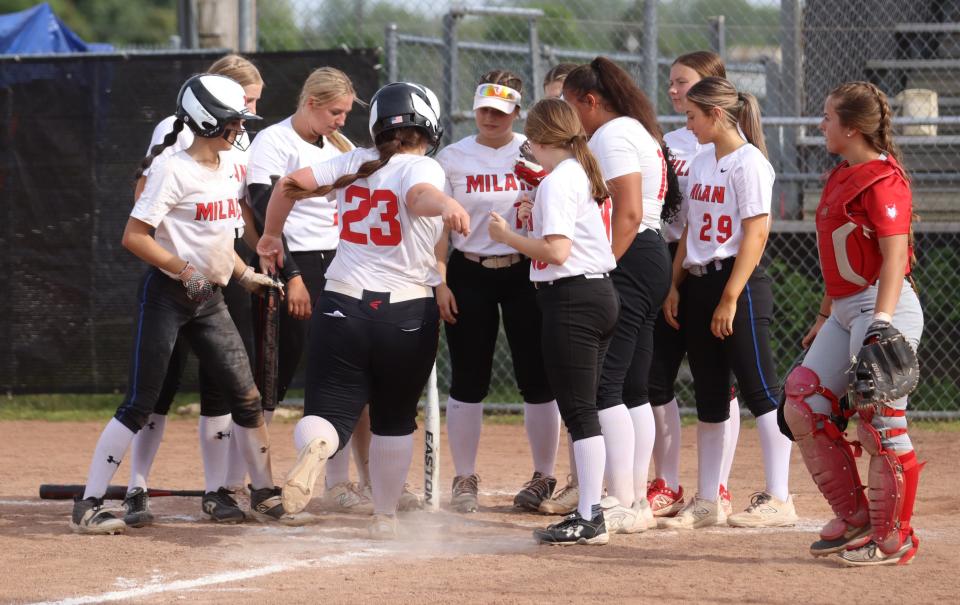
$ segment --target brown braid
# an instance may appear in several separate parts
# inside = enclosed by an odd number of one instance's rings
[[[292,180],[284,179],[283,189],[284,194],[295,200],[318,196],[325,196],[332,191],[346,187],[361,179],[366,179],[388,163],[391,158],[398,153],[414,150],[420,147],[426,146],[426,140],[420,129],[411,127],[389,130],[381,133],[377,136],[376,145],[379,155],[378,159],[371,160],[360,165],[355,173],[344,175],[335,180],[332,184],[324,184],[313,190],[309,190],[299,187]]]
[[[175,143],[179,134],[184,129],[184,122],[178,118],[174,121],[172,129],[164,138],[161,142],[151,148],[150,152],[143,160],[135,175],[134,181],[139,180],[147,169],[151,166],[155,158],[161,154],[163,150]]]

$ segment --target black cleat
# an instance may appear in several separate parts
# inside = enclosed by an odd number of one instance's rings
[[[536,512],[539,512],[539,506],[545,500],[549,500],[552,496],[557,484],[556,478],[544,475],[538,471],[535,471],[531,480],[525,483],[523,488],[516,495],[513,502],[515,508]]]
[[[123,520],[127,526],[137,528],[152,524],[154,520],[154,516],[149,509],[148,500],[148,492],[143,488],[137,487],[127,493],[123,503],[125,511]]]
[[[245,519],[245,515],[230,491],[222,487],[214,492],[207,492],[203,495],[202,502],[202,510],[214,521],[220,523],[242,523]]]
[[[547,528],[534,530],[533,534],[538,543],[564,546],[577,544],[594,545],[603,545],[608,543],[609,539],[604,520],[603,514],[598,505],[594,505],[594,517],[589,521],[582,518],[578,512],[572,513],[559,522],[548,526]]]
[[[269,523],[277,523],[289,526],[301,526],[315,522],[316,518],[308,512],[288,513],[284,508],[282,500],[282,489],[276,486],[258,489],[254,489],[251,484],[250,488],[250,498],[251,514],[257,521]]]

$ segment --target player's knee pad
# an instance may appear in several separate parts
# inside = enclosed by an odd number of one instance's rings
[[[806,465],[819,489],[827,500],[836,515],[850,525],[862,527],[868,523],[868,508],[863,495],[863,487],[857,470],[853,448],[844,438],[843,434],[827,415],[815,413],[806,401],[808,397],[824,390],[816,373],[808,368],[799,365],[788,376],[785,388],[784,418],[792,433]],[[836,537],[823,534],[824,540]]]
[[[234,422],[239,426],[246,428],[257,428],[264,422],[260,394],[256,387],[252,386],[249,390],[245,392],[240,400],[234,403],[230,411]]]

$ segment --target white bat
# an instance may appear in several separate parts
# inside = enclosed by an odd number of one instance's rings
[[[425,409],[425,440],[424,463],[424,510],[435,512],[439,510],[439,446],[440,420],[439,399],[437,385],[437,369],[434,363],[427,385],[427,395]]]

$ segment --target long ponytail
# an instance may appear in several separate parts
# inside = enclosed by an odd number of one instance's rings
[[[756,147],[767,157],[768,153],[762,128],[760,106],[755,96],[748,93],[738,92],[734,85],[727,78],[711,77],[700,80],[687,91],[686,99],[699,107],[703,112],[708,114],[715,108],[721,108],[724,118],[730,125],[739,127],[748,142]]]
[[[416,128],[400,128],[383,132],[378,135],[376,141],[376,148],[378,152],[378,158],[366,162],[360,165],[356,172],[339,177],[331,184],[323,184],[313,190],[308,190],[298,186],[289,179],[284,179],[283,190],[286,195],[295,200],[318,196],[325,196],[335,190],[347,187],[358,180],[368,178],[388,163],[393,156],[406,150],[415,149],[426,144],[424,135]]]
[[[148,154],[142,161],[140,166],[135,175],[134,180],[139,180],[151,165],[156,157],[162,153],[164,149],[173,145],[177,140],[179,133],[184,129],[184,123],[181,119],[177,118],[174,122],[171,130],[164,138],[161,142],[153,146]]]
[[[765,138],[762,127],[760,106],[755,96],[749,93],[738,92],[739,110],[737,116],[737,122],[747,141],[759,149],[765,157],[768,157],[768,151],[765,142]]]

